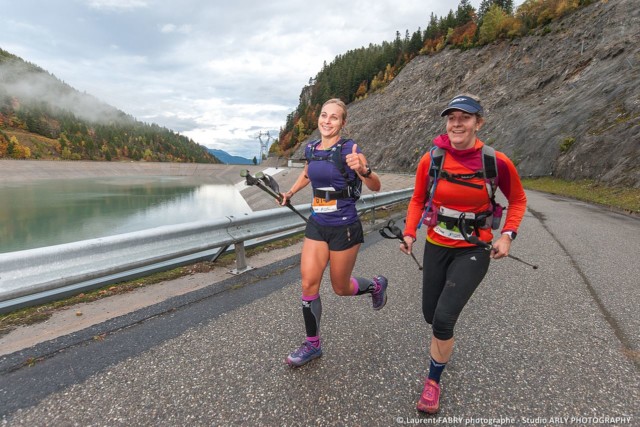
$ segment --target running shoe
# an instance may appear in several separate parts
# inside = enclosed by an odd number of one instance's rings
[[[385,305],[387,301],[387,296],[386,292],[388,281],[384,276],[377,276],[372,279],[378,285],[377,290],[372,293],[372,302],[374,310],[378,310],[382,309]]]
[[[417,404],[417,410],[430,414],[434,414],[438,412],[439,408],[440,387],[438,383],[431,379],[426,379],[423,391]]]
[[[298,367],[303,365],[318,357],[322,356],[322,351],[321,347],[317,347],[305,340],[305,342],[296,350],[287,356],[286,361],[287,364],[293,367]]]

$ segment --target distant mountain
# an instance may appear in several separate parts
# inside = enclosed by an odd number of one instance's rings
[[[253,164],[253,160],[249,159],[239,156],[235,156],[228,153],[222,150],[216,149],[210,149],[209,147],[208,152],[214,156],[224,164]]]
[[[207,152],[207,148],[184,136],[155,124],[144,123],[88,94],[78,91],[36,65],[29,63],[0,48],[0,158],[25,159],[51,159],[76,160],[220,163],[218,159]]]

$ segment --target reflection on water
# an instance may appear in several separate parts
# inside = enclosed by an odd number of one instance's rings
[[[115,177],[77,180],[39,181],[5,187],[0,187],[0,253],[52,245],[136,231],[166,225],[213,219],[252,211],[234,186],[209,183],[189,177]]]

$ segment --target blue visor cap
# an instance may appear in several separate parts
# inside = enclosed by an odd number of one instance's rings
[[[446,109],[442,111],[441,116],[443,117],[449,114],[453,110],[460,110],[472,114],[476,114],[483,115],[483,108],[478,102],[471,98],[466,96],[458,96],[450,101]]]

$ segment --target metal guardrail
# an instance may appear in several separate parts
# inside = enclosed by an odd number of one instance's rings
[[[268,236],[286,236],[300,231],[305,225],[303,220],[289,209],[282,207],[212,220],[165,226],[129,233],[40,248],[0,254],[0,314],[51,301],[108,285],[204,260],[215,260],[233,244],[235,248],[237,271],[241,272],[247,268],[244,259],[244,244]],[[357,203],[358,211],[361,212],[406,201],[412,196],[413,188],[364,196]],[[308,217],[311,212],[310,204],[294,206],[298,211]]]

